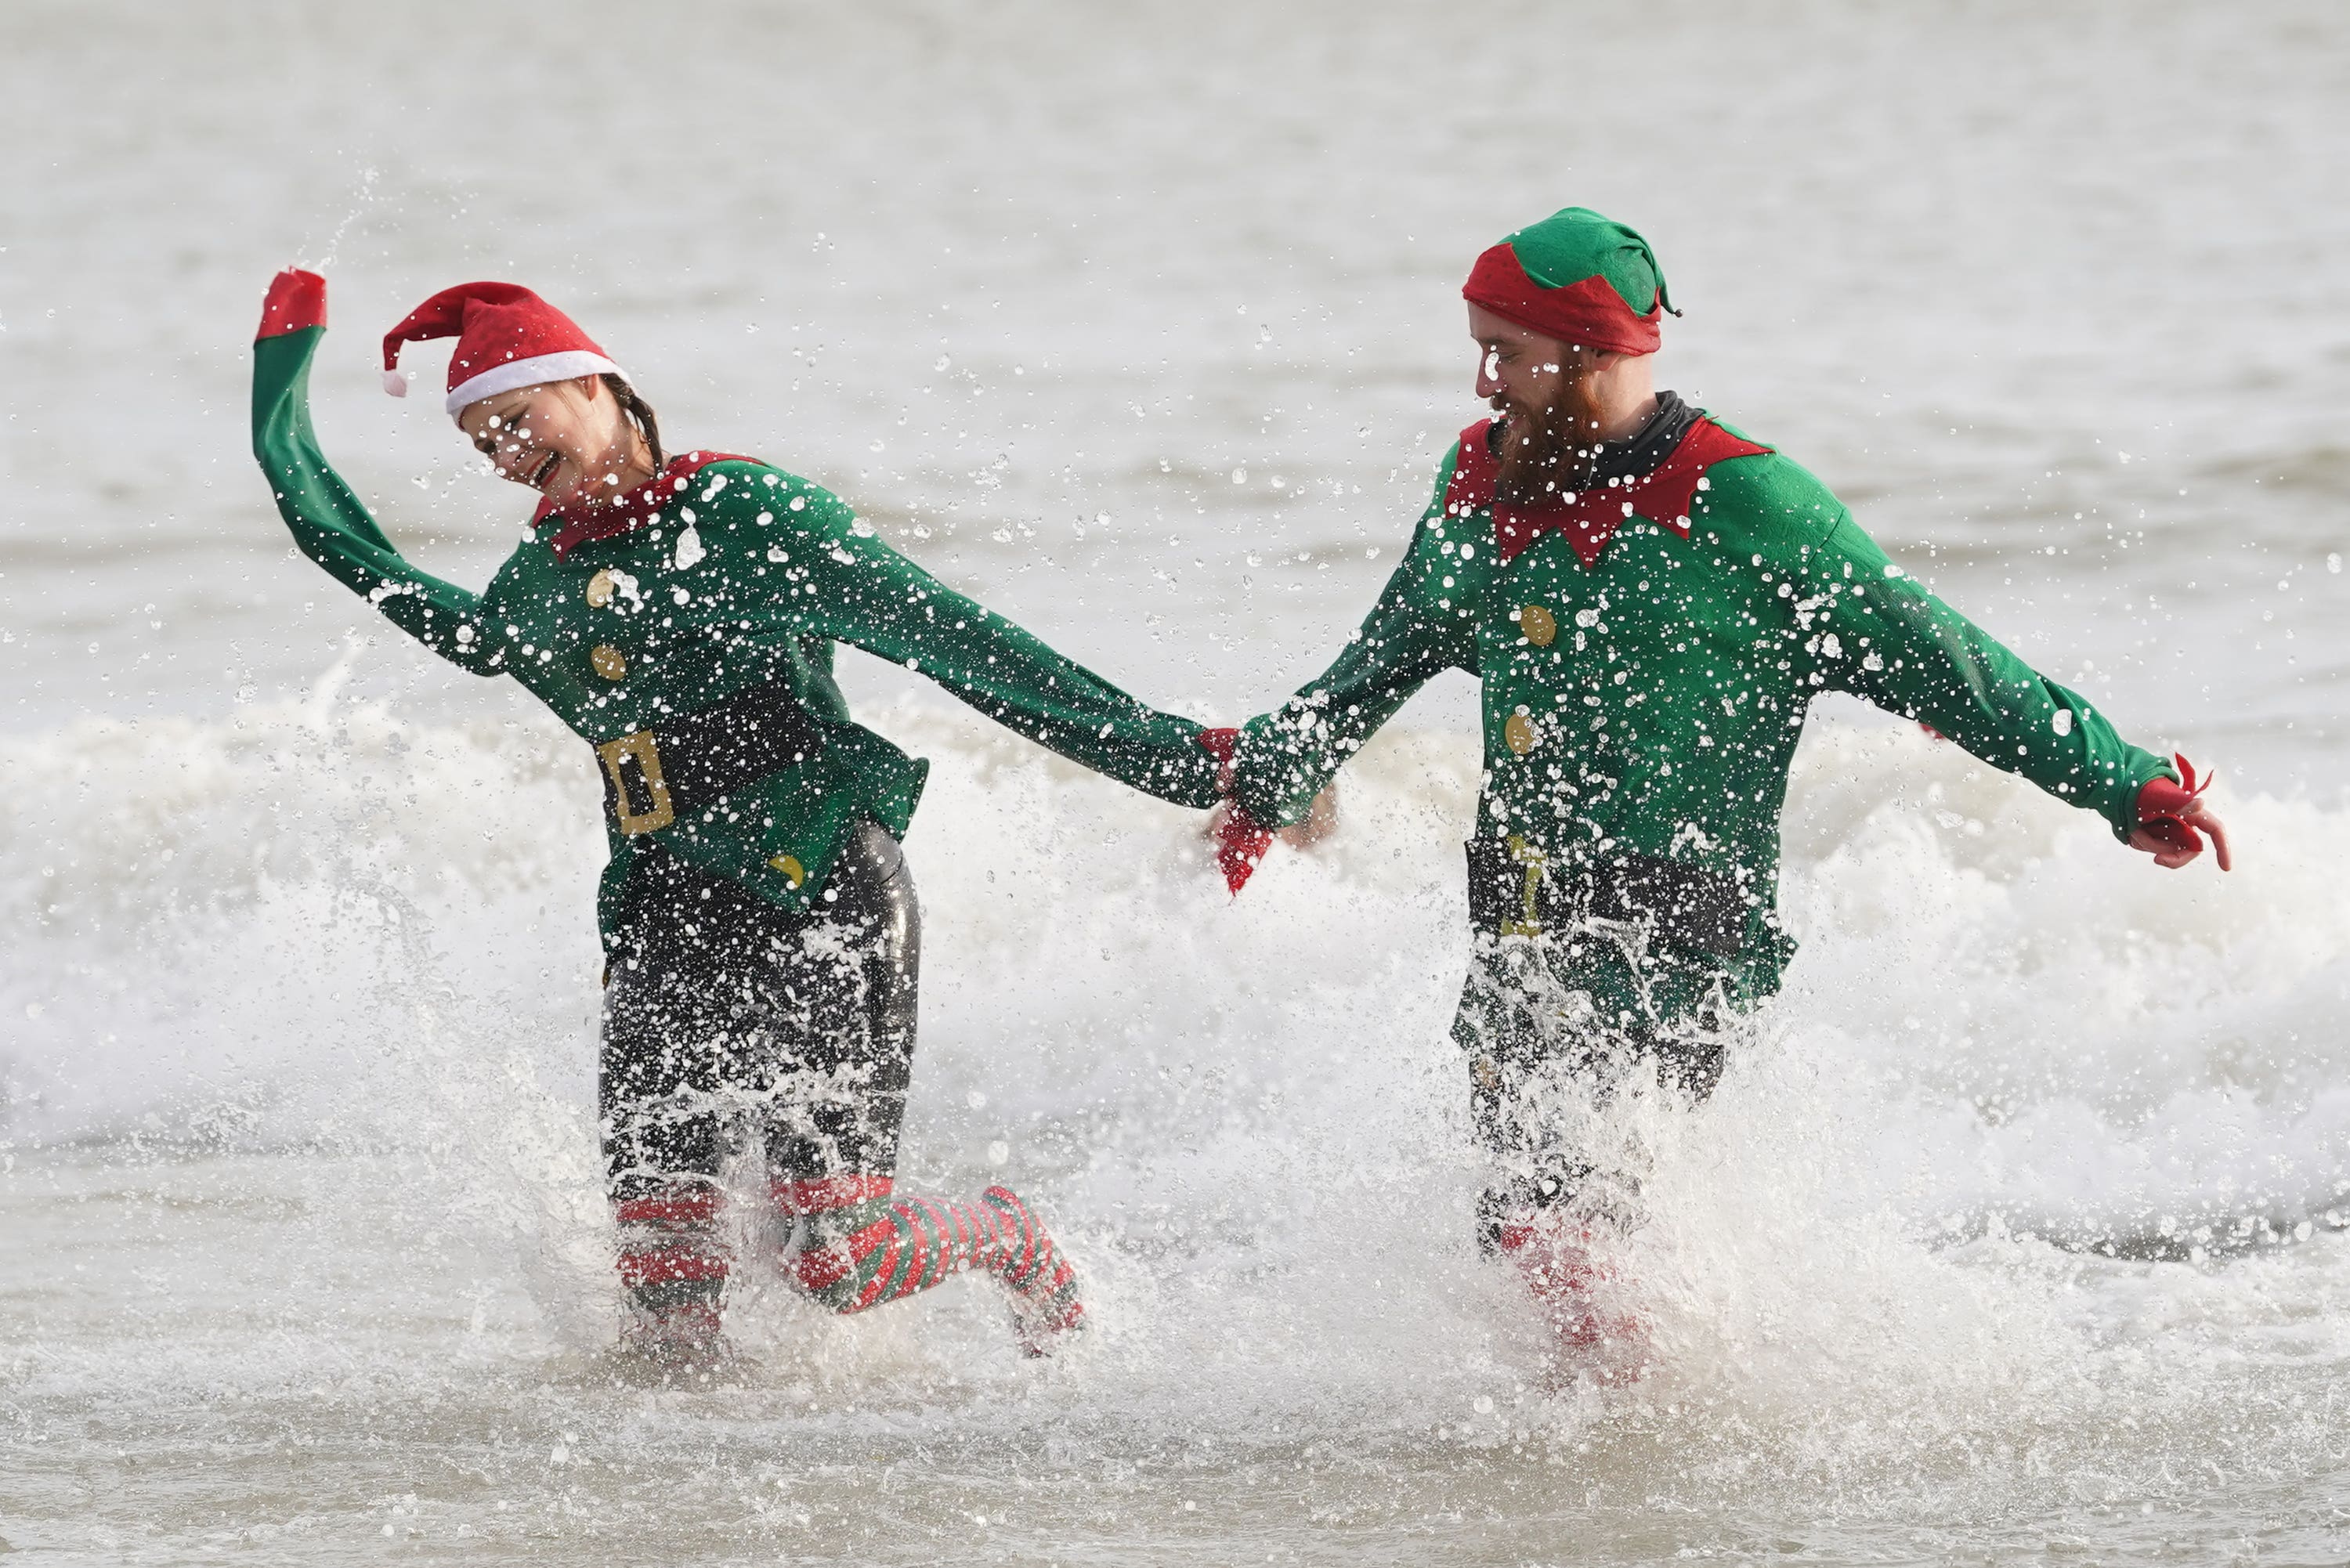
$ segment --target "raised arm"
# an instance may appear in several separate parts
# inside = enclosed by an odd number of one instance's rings
[[[307,402],[310,362],[325,330],[325,280],[315,274],[290,270],[279,274],[270,288],[255,345],[252,413],[254,451],[297,547],[340,582],[373,603],[390,620],[433,651],[473,673],[493,674],[503,670],[502,656],[480,621],[476,595],[419,570],[406,562],[344,480],[330,467],[316,441]]]

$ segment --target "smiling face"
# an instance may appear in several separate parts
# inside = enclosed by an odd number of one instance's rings
[[[469,440],[490,461],[500,476],[532,488],[560,506],[600,504],[653,476],[650,451],[602,378],[589,376],[518,389],[477,400],[463,409],[457,421]]]
[[[1508,320],[1472,302],[1468,306],[1471,334],[1480,351],[1475,390],[1503,420],[1537,413],[1557,406],[1562,389],[1575,379],[1582,351]]]
[[[1520,326],[1472,303],[1469,306],[1471,333],[1480,354],[1475,390],[1493,410],[1500,425],[1498,496],[1518,505],[1555,504],[1565,494],[1579,490],[1589,466],[1586,450],[1597,444],[1592,420],[1577,394],[1586,387],[1589,353]]]
[[[1502,426],[1496,493],[1502,500],[1519,505],[1552,504],[1586,484],[1601,443],[1632,434],[1656,405],[1649,385],[1650,356],[1590,349],[1534,332],[1471,302],[1468,306],[1471,334],[1479,349],[1476,393],[1489,402]]]

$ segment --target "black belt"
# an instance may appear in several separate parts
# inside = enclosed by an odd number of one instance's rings
[[[809,759],[823,750],[822,732],[786,685],[778,681],[743,689],[698,711],[663,719],[657,729],[639,730],[594,747],[601,764],[607,813],[625,835],[639,835],[665,827],[761,778]]]
[[[1651,920],[1659,940],[1676,948],[1733,958],[1743,949],[1749,902],[1735,880],[1685,864],[1631,851],[1564,864],[1519,837],[1480,837],[1468,842],[1469,900],[1472,921],[1480,929],[1529,937],[1588,918],[1627,921]]]

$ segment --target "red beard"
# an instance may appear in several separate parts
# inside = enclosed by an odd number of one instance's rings
[[[1558,403],[1531,410],[1512,400],[1498,419],[1496,500],[1520,509],[1557,505],[1568,496],[1586,487],[1596,461],[1596,441],[1578,446],[1571,418]]]

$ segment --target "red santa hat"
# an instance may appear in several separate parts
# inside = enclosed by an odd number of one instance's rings
[[[406,378],[397,365],[404,343],[453,337],[458,340],[449,364],[445,408],[453,419],[467,404],[515,389],[595,374],[626,375],[578,326],[528,288],[499,282],[474,282],[442,290],[421,304],[382,339],[385,390],[395,396],[405,396]]]

